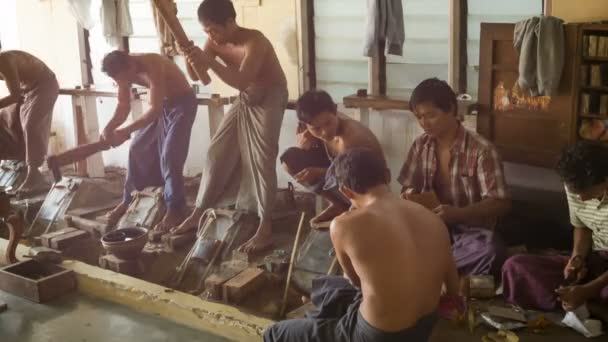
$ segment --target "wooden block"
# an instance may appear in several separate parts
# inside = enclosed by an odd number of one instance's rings
[[[228,303],[237,304],[241,302],[246,297],[263,285],[265,279],[263,270],[256,268],[248,268],[243,271],[233,278],[227,281],[223,286],[223,300]]]
[[[93,234],[105,235],[109,230],[106,224],[95,220],[92,220],[76,216],[72,216],[66,215],[65,217],[66,221],[69,224],[81,230],[83,230]]]
[[[216,300],[222,300],[222,287],[231,277],[214,274],[210,275],[205,281],[205,290],[209,299]]]
[[[70,232],[54,237],[51,241],[51,248],[59,250],[64,250],[73,245],[78,243],[80,241],[88,238],[90,233],[80,230],[76,230],[71,232]]]
[[[173,250],[177,250],[186,245],[196,240],[196,232],[176,235],[172,234],[168,234],[162,235],[161,241],[166,244],[169,248]]]
[[[125,274],[131,276],[137,276],[143,274],[144,271],[142,262],[138,259],[134,260],[126,260],[120,259],[112,255],[104,255],[99,258],[99,264],[101,268],[107,269],[118,273]]]
[[[73,232],[78,230],[74,228],[65,228],[57,231],[51,232],[40,236],[40,243],[45,247],[50,248],[54,248],[50,245],[52,245],[52,240],[55,238],[67,233]]]
[[[73,271],[65,269],[57,265],[40,263],[34,260],[26,260],[0,268],[0,290],[2,290],[38,303],[45,302],[51,300],[74,290],[76,286],[76,279]]]

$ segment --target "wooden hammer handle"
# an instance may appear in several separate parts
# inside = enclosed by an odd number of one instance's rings
[[[182,26],[172,8],[168,7],[169,3],[164,0],[153,0],[159,14],[163,19],[169,29],[177,42],[182,48],[187,48],[193,46],[193,42],[189,40]],[[194,71],[203,84],[207,85],[211,82],[210,78],[205,67],[206,66],[191,64]]]
[[[100,141],[92,143],[81,145],[72,149],[56,155],[49,156],[47,159],[47,166],[52,171],[55,181],[57,182],[61,180],[61,174],[60,167],[85,159],[92,155],[101,151],[108,150],[111,146],[109,142],[100,140]]]

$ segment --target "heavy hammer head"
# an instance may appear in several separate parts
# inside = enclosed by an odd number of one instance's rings
[[[51,170],[54,180],[56,183],[62,180],[61,166],[59,164],[56,157],[54,156],[49,156],[47,159],[47,167]]]

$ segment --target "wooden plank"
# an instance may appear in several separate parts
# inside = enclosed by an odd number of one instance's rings
[[[77,142],[76,143],[77,146],[83,145],[88,143],[86,135],[84,120],[83,110],[81,105],[76,105],[75,107],[74,118],[76,133]],[[75,166],[77,174],[82,177],[87,177],[87,159],[77,161]]]
[[[409,101],[403,98],[396,97],[380,96],[375,96],[371,95],[365,96],[357,96],[356,94],[350,95],[343,98],[343,103],[346,108],[365,108],[377,110],[409,110]]]
[[[222,286],[223,292],[223,300],[229,303],[236,304],[240,303],[243,299],[262,286],[265,281],[264,271],[257,268],[247,268],[236,276],[229,280]]]
[[[214,274],[208,277],[204,282],[205,286],[205,290],[207,294],[207,299],[222,300],[223,291],[222,290],[223,286],[231,277]]]
[[[161,241],[166,244],[169,248],[173,250],[177,250],[184,246],[194,242],[196,239],[196,232],[189,233],[176,235],[174,234],[167,234],[165,231],[165,234],[161,236]]]
[[[448,62],[448,82],[453,89],[458,94],[472,91],[467,89],[467,34],[468,0],[450,0],[449,7],[450,28],[449,43],[449,51],[450,56]]]
[[[79,230],[73,230],[75,231],[65,233],[55,237],[51,239],[51,244],[50,248],[60,250],[64,250],[71,246],[75,245],[80,241],[89,238],[89,233],[85,231]]]
[[[60,230],[41,235],[40,238],[41,245],[48,248],[54,248],[52,247],[51,247],[53,239],[64,234],[70,233],[76,231],[77,231],[77,229],[68,227]]]

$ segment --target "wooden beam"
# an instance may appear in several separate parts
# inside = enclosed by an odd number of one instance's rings
[[[552,15],[553,1],[554,0],[544,0],[543,7],[543,13],[545,16],[549,16]]]
[[[457,94],[466,91],[466,46],[467,34],[466,30],[467,20],[467,0],[449,0],[449,20],[450,24],[449,47],[448,76],[448,82]]]
[[[312,0],[297,0],[296,5],[296,12],[297,26],[299,59],[298,63],[299,75],[299,90],[300,94],[315,87],[316,83],[315,60],[315,50],[314,13],[314,5]]]
[[[91,69],[92,65],[90,55],[90,48],[88,40],[88,31],[83,28],[79,23],[78,25],[78,42],[80,61],[81,80],[81,84],[86,85],[93,84],[93,81]]]
[[[467,88],[468,82],[468,55],[467,50],[468,46],[467,42],[468,38],[468,0],[459,0],[459,7],[460,14],[459,29],[460,30],[459,37],[459,53],[460,57],[459,64],[459,73],[458,92],[463,93],[470,92]]]

